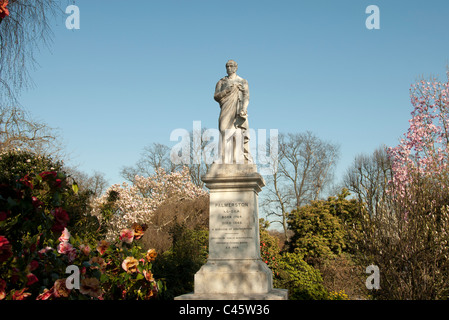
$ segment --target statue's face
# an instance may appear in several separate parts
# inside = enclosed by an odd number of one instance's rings
[[[226,64],[226,70],[228,75],[230,75],[234,73],[236,73],[237,70],[237,66],[234,64]]]

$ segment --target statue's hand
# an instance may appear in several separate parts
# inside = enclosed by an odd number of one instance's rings
[[[240,110],[239,116],[242,118],[246,119],[248,116],[247,111],[243,110],[241,112]]]

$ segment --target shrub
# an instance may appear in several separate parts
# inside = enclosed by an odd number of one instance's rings
[[[21,172],[22,168],[13,174],[4,174],[0,189],[0,264],[0,300],[5,299],[19,300],[28,299],[150,299],[164,287],[162,283],[154,280],[151,271],[153,257],[147,258],[148,252],[143,251],[133,240],[144,233],[128,232],[133,235],[131,243],[123,243],[119,240],[110,245],[97,245],[98,238],[94,235],[84,238],[84,233],[69,235],[70,227],[77,224],[79,216],[72,205],[76,201],[78,189],[62,171],[51,171],[37,172],[37,166],[22,176],[17,176],[17,172]],[[81,268],[80,290],[71,290],[66,283],[67,277],[66,268],[72,265]],[[97,247],[97,251],[90,249]],[[27,166],[23,166],[24,172]],[[33,162],[24,161],[28,164]]]
[[[192,230],[181,224],[177,224],[172,227],[170,234],[172,238],[172,247],[157,258],[154,264],[154,274],[159,278],[165,281],[167,290],[161,296],[162,299],[172,299],[177,296],[187,293],[192,292],[194,288],[194,275],[200,269],[202,265],[206,263],[208,254],[208,229],[202,229]]]
[[[274,283],[276,287],[288,289],[289,295],[289,299],[294,300],[322,300],[328,298],[328,293],[323,284],[323,281],[320,272],[305,262],[301,254],[295,253],[291,253],[285,252],[281,257],[279,261],[279,274],[275,279]]]

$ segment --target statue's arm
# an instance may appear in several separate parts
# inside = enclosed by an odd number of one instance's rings
[[[221,103],[221,101],[229,92],[230,91],[226,89],[224,90],[222,89],[223,85],[222,81],[220,80],[216,85],[214,96],[215,101],[216,101],[219,103]]]
[[[249,88],[248,83],[245,79],[242,85],[243,86],[242,95],[242,107],[241,111],[246,114],[247,112],[247,108],[249,104]]]

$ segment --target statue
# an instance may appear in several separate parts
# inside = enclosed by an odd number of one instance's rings
[[[214,98],[219,104],[221,109],[219,119],[220,143],[220,156],[219,163],[231,163],[251,163],[253,162],[249,152],[249,143],[248,118],[247,109],[249,102],[249,89],[247,80],[240,77],[236,74],[238,67],[237,63],[230,59],[226,64],[227,76],[219,80],[216,85]]]

